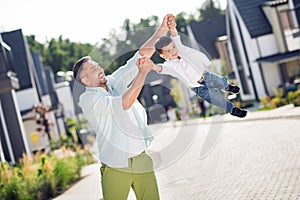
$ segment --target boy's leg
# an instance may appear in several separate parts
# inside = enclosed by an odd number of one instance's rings
[[[206,101],[210,103],[219,107],[228,113],[232,113],[231,112],[234,106],[231,102],[227,101],[216,89],[212,88],[206,87],[204,82],[204,85],[198,86],[200,87],[192,88],[192,89],[197,95]]]
[[[111,168],[103,164],[102,163],[101,170],[101,181],[103,197],[104,200],[117,200],[115,199],[122,200],[127,200],[130,189],[132,182],[132,174],[117,169]]]
[[[204,77],[203,81],[205,81],[206,85],[211,88],[216,88],[226,90],[226,87],[227,89],[229,84],[227,78],[216,74],[212,72],[206,71],[203,74]]]
[[[247,115],[247,111],[236,107],[230,102],[225,99],[217,90],[213,88],[209,88],[204,85],[201,86],[196,88],[192,88],[193,91],[200,97],[206,101],[221,108],[228,113],[232,114],[231,115],[243,118],[244,117]]]
[[[220,89],[234,93],[238,93],[240,89],[238,86],[236,86],[229,84],[228,79],[226,77],[218,75],[212,72],[206,71],[203,74],[204,77],[203,81],[205,81],[207,86],[212,88],[216,88]]]
[[[133,178],[133,183],[132,188],[135,193],[137,200],[158,200],[160,199],[158,189],[158,187],[155,174],[153,170],[153,163],[151,157],[144,152],[138,156],[133,158],[133,162],[132,163],[134,171]]]

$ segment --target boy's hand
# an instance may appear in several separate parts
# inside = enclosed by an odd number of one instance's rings
[[[176,29],[176,25],[177,25],[175,21],[175,16],[172,15],[168,17],[168,28],[169,30],[173,30]]]
[[[161,27],[165,29],[169,29],[168,23],[170,18],[170,21],[172,17],[175,18],[172,14],[167,14],[163,19],[163,21],[161,25]]]
[[[177,36],[178,34],[176,27],[177,25],[175,20],[175,16],[171,15],[173,16],[169,16],[168,21],[168,26],[171,36]]]

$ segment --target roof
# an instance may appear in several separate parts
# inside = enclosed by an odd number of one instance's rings
[[[265,57],[264,57],[257,59],[257,62],[264,63],[262,62],[267,63],[271,63],[278,62],[282,63],[285,62],[290,59],[295,59],[300,57],[300,50],[296,50],[294,51],[283,53],[281,53]]]
[[[272,28],[265,15],[262,9],[261,10],[261,6],[265,5],[266,6],[275,6],[286,3],[288,1],[286,0],[275,0],[271,1],[263,0],[234,0],[234,2],[246,26],[247,27],[252,38],[272,33]]]
[[[218,37],[226,35],[226,22],[225,17],[224,15],[216,17],[197,22],[192,22],[189,24],[192,31],[196,40],[208,53],[212,58],[218,58],[220,57],[216,48],[215,43],[216,42]]]

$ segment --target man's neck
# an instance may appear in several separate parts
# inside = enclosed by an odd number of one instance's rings
[[[102,83],[104,84],[101,84],[98,86],[106,90],[107,91],[108,91],[108,87],[107,87],[106,83]]]

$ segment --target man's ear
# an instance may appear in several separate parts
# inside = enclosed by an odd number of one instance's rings
[[[89,80],[85,77],[84,76],[81,80],[81,81],[84,85],[88,85],[89,84]]]

